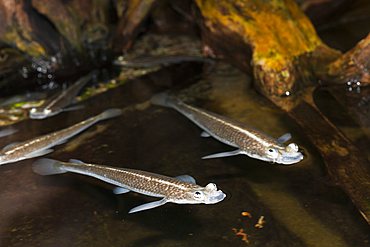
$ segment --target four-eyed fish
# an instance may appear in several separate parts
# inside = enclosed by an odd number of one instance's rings
[[[41,106],[34,108],[30,109],[30,119],[42,119],[56,115],[63,111],[67,111],[76,110],[83,108],[83,106],[79,105],[66,108],[69,105],[75,101],[75,98],[80,90],[93,78],[99,75],[99,70],[94,70],[85,76],[84,76],[77,81],[72,85],[66,89],[61,92],[57,92],[44,102]]]
[[[85,120],[67,128],[34,138],[24,142],[18,143],[14,143],[10,144],[3,148],[0,152],[0,165],[8,163],[16,162],[22,160],[36,157],[44,155],[54,151],[49,148],[64,143],[71,137],[81,132],[99,121],[111,118],[118,116],[122,114],[122,110],[113,108],[105,111],[98,115]]]
[[[80,161],[71,159],[68,163],[45,158],[41,158],[33,163],[33,171],[41,175],[50,175],[69,172],[72,172],[94,177],[117,186],[114,190],[114,194],[120,194],[132,191],[146,195],[164,198],[161,200],[152,202],[141,205],[134,208],[128,212],[131,213],[154,208],[163,205],[168,202],[183,204],[214,204],[223,200],[226,196],[220,189],[219,191],[214,183],[209,183],[206,187],[202,187],[196,184],[195,179],[188,175],[182,175],[174,178],[149,172],[124,168],[119,168],[101,165],[91,164],[87,164]]]
[[[172,99],[164,93],[160,93],[151,97],[151,103],[155,105],[159,105],[173,108],[188,118],[205,131],[202,133],[202,137],[206,137],[211,136],[224,143],[237,148],[235,151],[220,153],[206,156],[202,159],[210,158],[223,157],[241,154],[245,154],[251,157],[265,161],[274,162],[287,165],[296,163],[303,159],[303,155],[298,150],[297,144],[293,143],[286,146],[282,143],[288,141],[292,136],[288,133],[276,139],[261,131],[253,127],[235,120],[207,111],[186,104],[179,100]]]

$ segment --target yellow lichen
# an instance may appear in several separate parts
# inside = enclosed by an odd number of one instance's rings
[[[242,36],[246,44],[252,45],[253,53],[253,61],[254,65],[261,65],[264,69],[279,70],[283,70],[287,61],[291,61],[300,55],[311,52],[315,49],[317,45],[322,43],[310,21],[293,1],[279,1],[275,0],[265,1],[238,1],[240,0],[228,1],[223,0],[215,1],[206,1],[196,0],[202,14],[205,19],[205,25],[211,30],[217,28],[212,25],[218,23],[237,33]]]

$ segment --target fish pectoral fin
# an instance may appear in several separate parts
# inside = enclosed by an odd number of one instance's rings
[[[54,146],[60,145],[65,143],[69,140],[67,139],[64,139],[60,140],[54,143]]]
[[[180,180],[186,182],[193,184],[196,184],[196,181],[192,176],[188,175],[184,174],[186,175],[180,175],[176,177],[175,178]]]
[[[210,137],[211,135],[205,131],[204,130],[201,134],[201,137]]]
[[[50,153],[54,151],[53,149],[44,149],[46,150],[42,150],[27,154],[24,157],[27,159],[37,157],[45,155]]]
[[[0,131],[0,137],[4,137],[5,136],[10,135],[18,131],[17,129],[8,129]]]
[[[182,181],[184,181],[192,184],[196,184],[196,182],[194,178],[192,176],[188,175],[180,175],[174,178],[181,180]]]
[[[21,142],[14,142],[12,143],[11,143],[5,146],[2,150],[3,151],[4,151],[13,147],[19,144]]]
[[[202,157],[202,159],[216,158],[225,157],[238,155],[242,153],[240,149],[236,150],[228,152],[224,152],[210,155]]]
[[[116,194],[122,194],[130,192],[130,190],[125,188],[120,187],[116,187],[113,189],[113,193]]]
[[[80,110],[86,107],[83,105],[75,105],[77,106],[66,107],[68,108],[63,108],[62,111],[71,111]]]
[[[284,134],[278,138],[278,140],[280,143],[284,143],[291,139],[291,135],[290,133],[286,133]]]
[[[159,201],[156,201],[144,204],[141,205],[133,208],[129,211],[129,213],[133,213],[141,211],[150,209],[164,205],[166,202],[167,204],[167,199],[165,198]]]

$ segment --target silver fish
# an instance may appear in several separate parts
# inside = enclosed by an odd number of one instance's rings
[[[91,79],[99,74],[99,70],[93,70],[88,74],[77,81],[72,85],[66,89],[61,92],[58,92],[45,101],[41,106],[37,107],[31,109],[29,117],[32,119],[44,119],[58,114],[64,111],[68,111],[81,109],[84,107],[79,105],[66,108],[69,105],[74,101],[77,94]]]
[[[211,59],[196,56],[182,55],[170,55],[168,56],[147,57],[141,58],[137,58],[130,60],[123,60],[122,57],[113,61],[113,65],[128,67],[151,67],[161,65],[176,64],[184,62],[201,62],[206,63],[215,64],[215,61]]]
[[[253,127],[235,120],[207,111],[186,104],[179,100],[171,99],[168,95],[161,93],[151,97],[151,103],[155,105],[159,105],[173,108],[188,118],[205,131],[201,136],[203,137],[207,137],[211,136],[224,143],[237,148],[235,151],[220,153],[206,156],[202,159],[224,157],[242,154],[249,155],[247,156],[265,161],[288,165],[296,163],[303,159],[303,155],[299,151],[297,144],[293,143],[286,146],[282,143],[288,141],[292,136],[288,133],[276,139],[261,131]]]
[[[0,165],[8,163],[11,163],[44,155],[53,152],[53,149],[49,149],[52,147],[67,142],[68,139],[86,129],[99,121],[111,118],[118,116],[122,114],[122,109],[109,109],[98,115],[78,123],[70,127],[57,131],[19,143],[13,143],[6,146],[0,151]]]
[[[118,186],[114,190],[114,194],[120,194],[132,191],[146,195],[164,198],[161,200],[148,203],[135,207],[128,212],[132,213],[154,208],[163,205],[168,202],[183,204],[214,204],[223,200],[226,196],[220,189],[219,191],[214,183],[210,183],[205,187],[197,186],[194,178],[188,175],[182,175],[174,178],[149,172],[124,168],[119,168],[101,165],[87,164],[81,161],[72,159],[67,163],[45,158],[37,160],[33,164],[33,171],[41,175],[50,175],[71,172],[77,173],[97,178],[111,184]]]

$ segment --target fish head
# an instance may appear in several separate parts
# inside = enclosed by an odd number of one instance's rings
[[[266,148],[265,152],[265,156],[263,160],[268,161],[269,161],[280,164],[288,165],[296,163],[303,159],[303,154],[299,152],[299,150],[298,145],[294,143],[290,143],[288,146],[284,147],[270,147]]]
[[[57,114],[57,113],[52,111],[52,110],[45,108],[41,109],[37,108],[32,108],[30,111],[30,118],[33,119],[44,119],[48,117],[50,117]]]
[[[217,190],[217,186],[213,183],[209,183],[206,187],[196,186],[197,187],[186,192],[186,195],[182,198],[181,202],[177,200],[177,203],[196,204],[204,203],[205,204],[214,204],[219,202],[223,200],[226,196],[221,190]]]

